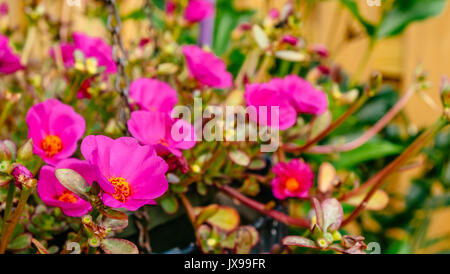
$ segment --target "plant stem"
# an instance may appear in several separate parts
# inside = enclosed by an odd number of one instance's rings
[[[371,189],[366,195],[362,202],[355,209],[350,215],[350,216],[343,221],[342,226],[344,226],[354,220],[366,206],[368,202],[373,195],[382,185],[385,179],[390,173],[394,171],[412,155],[417,152],[431,139],[445,126],[446,126],[448,122],[444,117],[440,117],[432,126],[418,137],[405,151],[387,166],[369,179],[368,181],[356,189],[342,196],[339,200],[344,201],[347,199],[360,193],[365,189],[371,186],[373,186]]]
[[[196,222],[196,218],[192,205],[188,199],[185,195],[181,193],[179,196],[183,205],[185,208],[193,227],[195,231],[197,227]]]
[[[294,218],[283,213],[275,210],[268,210],[265,205],[245,196],[235,189],[226,185],[222,186],[218,186],[219,190],[232,197],[238,200],[247,206],[257,211],[270,217],[287,225],[304,228],[309,228],[309,221],[305,219],[298,218]]]
[[[328,154],[336,152],[343,152],[355,149],[366,143],[390,122],[403,108],[414,93],[415,89],[414,87],[411,87],[401,98],[381,119],[372,127],[368,130],[360,137],[348,143],[341,145],[332,145],[316,146],[311,148],[307,150],[308,153],[319,154]]]
[[[4,235],[4,232],[6,228],[6,224],[8,224],[12,207],[15,191],[15,183],[14,181],[10,181],[9,184],[8,192],[7,193],[6,204],[4,214],[3,223],[2,228],[1,235]]]
[[[365,93],[347,109],[345,113],[340,116],[337,120],[332,123],[324,130],[314,138],[310,140],[305,144],[299,147],[286,146],[284,147],[285,151],[293,153],[300,153],[307,150],[314,145],[320,141],[324,138],[341,124],[350,116],[364,104],[368,97]]]
[[[19,220],[26,205],[29,197],[33,191],[35,187],[36,186],[29,188],[23,188],[19,201],[19,202],[9,223],[7,224],[5,232],[2,236],[1,242],[0,245],[0,254],[4,254],[6,250],[9,240],[13,232],[16,225]]]

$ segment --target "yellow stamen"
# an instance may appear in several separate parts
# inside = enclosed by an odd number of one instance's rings
[[[41,145],[41,147],[44,151],[45,152],[47,157],[53,157],[53,156],[61,151],[63,147],[62,144],[60,137],[53,135],[48,135],[42,140]]]
[[[111,182],[115,189],[115,193],[113,195],[114,198],[119,201],[123,203],[126,201],[127,197],[131,195],[131,190],[129,184],[124,178],[120,177],[113,177],[108,180]]]
[[[294,192],[298,190],[300,186],[299,182],[294,178],[291,178],[287,180],[285,184],[287,190],[291,192]]]
[[[58,200],[63,202],[72,203],[76,203],[77,201],[77,197],[71,192],[67,190],[64,190],[62,194],[57,197]]]

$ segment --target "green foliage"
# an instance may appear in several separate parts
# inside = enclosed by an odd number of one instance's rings
[[[352,14],[355,18],[364,28],[368,36],[373,40],[379,40],[395,36],[401,34],[411,23],[439,15],[443,10],[447,0],[395,0],[391,8],[384,9],[380,22],[376,23],[369,22],[359,11],[356,1],[352,0],[339,0]]]

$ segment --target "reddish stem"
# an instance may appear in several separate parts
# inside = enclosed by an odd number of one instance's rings
[[[251,208],[276,220],[288,225],[293,226],[304,228],[309,228],[310,224],[308,220],[298,218],[294,218],[278,211],[274,210],[267,210],[265,205],[245,196],[235,189],[226,185],[222,186],[218,186],[219,189],[226,194],[238,200],[242,203]]]
[[[341,124],[350,116],[357,110],[362,106],[367,99],[367,96],[368,95],[364,94],[348,108],[345,113],[340,116],[337,120],[330,124],[327,128],[314,138],[310,140],[305,144],[299,147],[286,146],[284,147],[285,151],[293,153],[300,153],[307,150],[314,145],[320,141],[324,138]]]
[[[311,148],[307,150],[308,153],[319,154],[327,154],[335,152],[343,152],[352,150],[357,148],[364,144],[368,141],[374,136],[382,129],[401,111],[415,91],[413,87],[408,90],[394,106],[378,121],[375,125],[365,132],[362,136],[348,143],[341,145],[332,145],[316,146]]]
[[[357,206],[350,216],[343,221],[341,226],[345,226],[356,218],[365,207],[370,199],[374,194],[382,185],[384,183],[384,179],[393,171],[397,170],[397,168],[413,154],[419,150],[438,132],[448,123],[444,118],[439,118],[437,122],[431,127],[417,138],[405,151],[387,166],[369,179],[368,181],[359,187],[344,195],[338,200],[344,201],[351,197],[356,195],[360,193],[365,189],[371,186],[373,186],[370,190],[366,195],[362,202]]]

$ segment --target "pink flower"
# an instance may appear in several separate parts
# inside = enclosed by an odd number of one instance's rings
[[[326,94],[323,92],[314,88],[312,84],[307,81],[296,75],[288,75],[283,80],[283,92],[285,96],[290,98],[293,106],[294,106],[298,113],[304,113],[308,114],[319,115],[323,113],[327,110],[328,106],[328,102]],[[278,80],[271,80],[274,81],[280,81]]]
[[[74,159],[66,159],[59,162],[56,167],[48,166],[43,166],[40,171],[37,187],[37,192],[44,203],[50,206],[55,206],[60,208],[66,216],[80,217],[88,213],[91,209],[90,203],[82,199],[61,185],[55,175],[55,169],[66,168],[71,169],[79,173],[90,185],[96,178],[96,169],[85,161]]]
[[[75,60],[74,55],[75,50],[79,50],[84,54],[85,58],[93,58],[97,59],[98,65],[100,67],[105,67],[104,74],[109,74],[116,73],[117,69],[112,54],[112,50],[111,46],[105,43],[101,38],[93,37],[84,34],[79,32],[73,32],[73,44],[69,43],[62,43],[60,46],[62,58],[65,66],[67,67],[71,67],[75,64]],[[50,53],[53,58],[55,58],[55,53],[52,49]]]
[[[170,16],[171,15],[173,15],[176,9],[176,5],[174,1],[172,0],[167,0],[165,6],[165,10],[166,14]]]
[[[314,175],[311,169],[307,163],[300,159],[294,159],[287,163],[279,163],[273,167],[273,171],[277,176],[271,181],[272,189],[273,193],[276,198],[281,200],[289,197],[308,198],[309,196],[308,190],[313,186]]]
[[[143,146],[139,145],[136,139],[129,137],[122,137],[114,140],[105,136],[86,136],[81,145],[81,151],[87,162],[95,166],[97,171],[97,181],[104,192],[102,198],[105,205],[115,208],[125,208],[129,210],[134,211],[147,204],[155,204],[154,199],[164,194],[168,188],[168,183],[165,176],[168,168],[167,164],[161,157],[157,156],[153,146]]]
[[[14,53],[10,46],[9,45],[9,38],[0,34],[0,74],[11,74],[15,72],[24,68],[21,63],[20,61],[20,57]]]
[[[154,146],[158,154],[164,156],[170,153],[178,157],[182,156],[181,150],[189,149],[195,146],[196,140],[196,136],[192,125],[181,119],[172,119],[167,113],[143,111],[135,111],[131,113],[131,118],[128,122],[128,127],[131,134],[143,144]]]
[[[293,106],[290,104],[288,99],[274,83],[264,83],[260,84],[247,84],[244,96],[247,104],[247,106],[255,106],[258,114],[258,124],[263,125],[267,125],[274,128],[278,128],[281,130],[287,129],[293,126],[296,122],[296,118],[297,114]],[[278,107],[278,113],[272,113],[272,107]],[[262,107],[267,107],[266,116],[262,111]]]
[[[140,108],[144,110],[164,112],[170,113],[175,105],[177,104],[178,100],[176,91],[168,84],[164,82],[154,79],[141,78],[136,80],[131,83],[129,91],[129,95],[137,104]]]
[[[191,23],[195,23],[201,21],[210,17],[215,13],[213,4],[209,2],[206,0],[189,0],[189,2],[184,12],[184,18]]]
[[[32,138],[33,142],[33,152],[40,157],[47,163],[53,165],[57,164],[60,160],[68,158],[74,153],[77,148],[78,141],[83,136],[85,129],[85,122],[82,116],[76,113],[71,106],[66,105],[55,99],[49,99],[44,102],[35,105],[27,112],[26,121],[29,129],[28,134],[28,138]]]
[[[188,68],[191,75],[200,83],[207,86],[217,88],[230,88],[232,85],[232,75],[226,71],[226,66],[224,62],[213,54],[203,50],[197,46],[193,45],[183,46],[182,50],[186,58]]]

